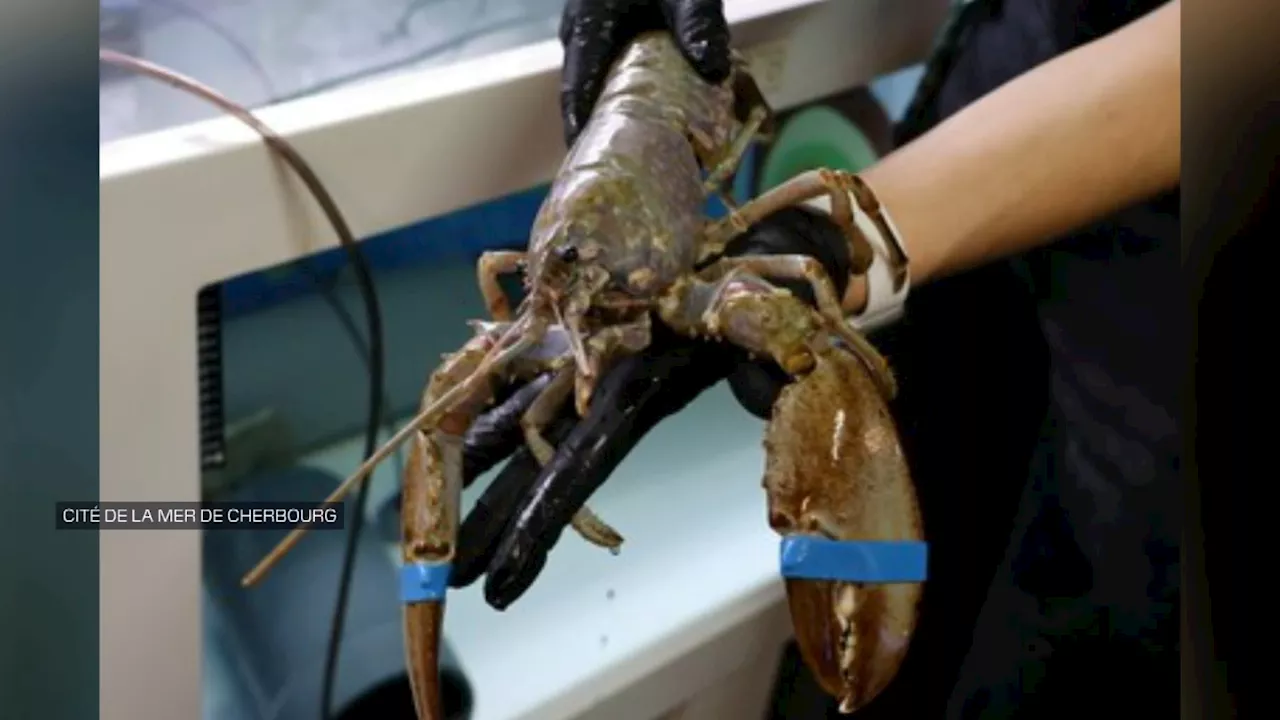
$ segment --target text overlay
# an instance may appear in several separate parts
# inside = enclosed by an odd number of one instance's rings
[[[313,502],[127,502],[123,503],[61,502],[56,504],[56,528],[62,529],[108,530],[113,529],[131,529],[250,530],[289,529],[299,525],[306,525],[315,530],[339,530],[344,528],[345,514],[343,504],[317,504]]]

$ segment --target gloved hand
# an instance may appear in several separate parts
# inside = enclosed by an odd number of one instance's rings
[[[558,34],[565,50],[561,95],[561,105],[567,144],[571,144],[586,122],[602,88],[605,77],[617,55],[636,36],[648,30],[666,29],[671,31],[681,51],[698,73],[710,82],[722,82],[730,72],[729,32],[721,0],[567,0]]]
[[[464,588],[486,574],[485,596],[490,605],[501,610],[516,600],[534,582],[550,551],[573,516],[650,429],[667,416],[679,411],[707,388],[728,377],[739,403],[764,420],[787,378],[770,360],[752,361],[736,347],[723,343],[685,339],[655,323],[652,345],[642,354],[625,358],[602,377],[595,390],[588,415],[578,422],[570,402],[545,435],[558,447],[553,461],[542,470],[524,444],[518,420],[549,378],[549,374],[522,387],[509,388],[496,405],[475,424],[465,439],[464,471],[466,483],[510,456],[511,460],[484,493],[462,524],[450,585]],[[807,254],[821,261],[843,295],[850,272],[849,246],[838,228],[825,216],[803,208],[790,208],[770,216],[729,245],[726,255]],[[803,281],[775,283],[813,304],[810,286]]]

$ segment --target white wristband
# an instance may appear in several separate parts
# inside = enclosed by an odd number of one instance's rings
[[[904,268],[896,267],[895,253],[890,248],[890,240],[851,194],[850,201],[856,226],[872,247],[873,253],[872,264],[864,276],[867,289],[866,303],[862,311],[849,317],[849,325],[862,332],[874,330],[897,321],[903,315],[905,302],[910,290],[910,277]],[[804,203],[810,207],[830,215],[830,197],[824,195]],[[898,240],[899,248],[902,244],[901,236],[886,209],[882,205],[879,210],[880,218]]]

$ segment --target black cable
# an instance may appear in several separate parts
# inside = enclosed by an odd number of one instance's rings
[[[321,690],[322,694],[321,720],[328,720],[334,716],[332,705],[341,646],[355,565],[356,552],[368,509],[368,500],[373,480],[372,474],[360,485],[355,502],[354,516],[345,543],[337,597],[327,645]],[[366,432],[364,459],[368,459],[377,448],[383,400],[382,356],[383,352],[380,326],[377,344],[371,341],[365,348],[370,352],[361,354],[372,380],[376,368],[378,400],[372,404]],[[329,293],[322,287],[322,293],[354,339],[359,337],[354,321],[336,296]],[[359,284],[360,269],[353,264]]]
[[[353,269],[365,305],[369,335],[370,394],[364,453],[366,461],[376,450],[383,411],[384,381],[384,341],[380,309],[370,268],[354,237],[349,225],[329,193],[312,168],[291,145],[243,107],[195,80],[153,63],[100,47],[100,61],[140,73],[210,102],[257,132],[269,148],[294,171],[314,197],[335,231]],[[347,539],[339,588],[327,650],[322,690],[322,720],[330,717],[334,682],[349,596],[349,589],[354,565],[356,541],[362,528],[371,482],[361,483],[356,502],[356,513]]]
[[[335,292],[338,281],[337,275],[325,280],[306,260],[299,260],[294,263],[297,268],[307,275],[316,288],[321,297],[335,315],[345,334],[351,342],[368,376],[371,369],[368,344],[360,332],[357,323]],[[394,412],[388,396],[384,395],[382,403],[384,411],[383,428],[389,435],[393,434],[393,419]],[[403,448],[399,448],[392,456],[393,469],[396,477],[401,477],[403,469]]]

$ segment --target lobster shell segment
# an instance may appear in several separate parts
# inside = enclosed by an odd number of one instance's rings
[[[923,542],[923,530],[915,491],[886,401],[869,374],[857,359],[841,351],[819,355],[812,371],[784,389],[777,400],[765,436],[766,457],[765,484],[768,498],[770,526],[782,536],[813,538],[816,542],[836,545],[830,541],[897,541],[895,545],[911,547]],[[824,690],[839,700],[842,713],[851,713],[875,699],[895,677],[906,654],[915,627],[922,586],[920,582],[887,581],[865,582],[789,577],[785,584],[797,643],[804,660]]]

